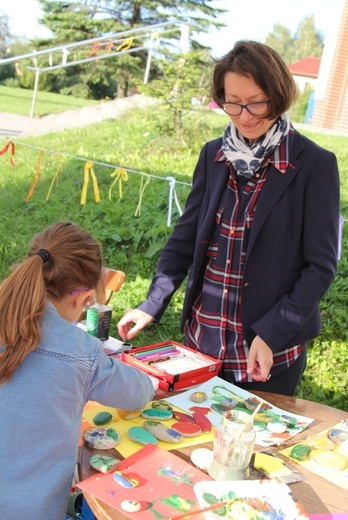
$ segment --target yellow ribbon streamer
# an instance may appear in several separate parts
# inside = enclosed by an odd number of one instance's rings
[[[114,172],[110,174],[110,177],[115,177],[115,178],[109,190],[109,194],[108,197],[110,201],[111,199],[111,195],[112,189],[114,185],[118,180],[119,182],[119,198],[122,198],[123,194],[122,189],[122,181],[128,182],[128,175],[125,169],[121,168],[119,168],[114,171]]]
[[[35,190],[35,188],[38,182],[40,177],[41,165],[43,150],[40,150],[38,158],[38,160],[35,173],[25,201],[27,203],[32,196]]]
[[[87,190],[89,182],[89,174],[90,172],[92,178],[93,184],[94,194],[95,200],[98,204],[100,201],[100,196],[97,179],[94,173],[93,168],[94,163],[92,161],[88,161],[85,163],[84,172],[84,182],[81,195],[81,199],[80,203],[85,205],[87,196]]]
[[[144,178],[144,174],[142,174],[140,187],[139,194],[139,200],[134,216],[140,216],[141,212],[141,208],[142,198],[146,187],[149,183],[151,179],[147,174],[145,183],[143,183]]]
[[[132,45],[133,43],[133,39],[131,36],[130,38],[126,38],[116,49],[116,51],[124,50],[128,50]]]
[[[58,155],[58,163],[57,168],[51,182],[46,198],[46,201],[48,201],[53,187],[55,181],[56,181],[56,185],[58,188],[58,176],[61,166],[62,159],[62,155],[60,152]]]

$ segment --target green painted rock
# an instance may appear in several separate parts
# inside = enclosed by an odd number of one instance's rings
[[[106,424],[112,420],[112,416],[109,412],[105,412],[105,411],[97,414],[93,419],[94,424],[97,425],[102,425]]]
[[[115,470],[118,465],[120,464],[120,460],[119,459],[104,455],[93,455],[90,460],[90,464],[93,468],[102,473],[106,474],[111,472]]]
[[[296,444],[292,449],[290,453],[290,456],[295,459],[301,461],[305,460],[307,456],[311,451],[310,447],[304,444]]]
[[[156,437],[151,433],[143,428],[139,426],[136,426],[129,428],[128,433],[129,437],[134,441],[144,445],[150,444],[154,444],[157,445],[158,441]]]
[[[156,409],[150,408],[152,409],[145,409],[141,414],[145,419],[156,420],[160,421],[165,420],[171,419],[173,418],[173,414],[171,411],[162,409]]]

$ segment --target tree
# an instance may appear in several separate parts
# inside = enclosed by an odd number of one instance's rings
[[[81,41],[95,37],[119,32],[130,29],[176,20],[195,24],[191,33],[204,32],[212,25],[219,27],[225,25],[215,20],[224,10],[215,7],[216,1],[212,0],[187,0],[179,2],[172,0],[138,0],[130,1],[108,0],[72,0],[63,2],[58,0],[38,0],[44,13],[41,23],[51,30],[54,36],[50,42],[40,42],[40,46],[55,46],[60,44]],[[96,60],[91,64],[78,65],[62,70],[58,73],[48,75],[46,82],[55,91],[75,93],[79,90],[85,90],[85,95],[96,98],[109,97],[114,97],[117,84],[117,96],[126,95],[131,85],[140,83],[143,77],[148,53],[144,51],[138,51],[113,58],[101,60]],[[75,50],[76,58],[81,59],[86,56],[86,49]],[[170,34],[170,39],[180,39],[180,30]],[[161,52],[169,44],[169,40],[166,36],[166,42],[161,41]],[[133,46],[141,46],[138,41]],[[200,45],[195,41],[195,47]],[[113,94],[109,91],[114,89]]]
[[[160,110],[154,116],[167,134],[178,132],[183,126],[183,120],[188,111],[193,110],[192,99],[198,100],[199,106],[209,99],[210,81],[213,64],[206,50],[193,50],[184,54],[182,53],[170,59],[163,59],[158,61],[158,68],[159,72],[158,77],[147,86],[140,87],[140,90],[161,101]]]
[[[324,42],[324,38],[321,32],[316,29],[313,15],[306,17],[300,23],[294,36],[294,52],[292,58],[292,62],[297,61],[310,56],[317,57],[321,57],[323,52]]]
[[[6,53],[6,47],[10,38],[11,34],[10,33],[8,15],[0,11],[0,58],[4,58]]]
[[[11,35],[9,27],[9,22],[8,15],[0,11],[0,59],[4,59],[9,56],[8,49],[8,45],[11,38]],[[2,82],[8,78],[12,77],[14,73],[13,66],[9,65],[10,64],[5,64],[0,67],[0,81]]]
[[[324,39],[322,33],[316,29],[313,15],[305,17],[299,24],[293,37],[292,38],[290,30],[286,27],[279,24],[275,24],[271,33],[265,38],[265,43],[277,51],[288,65],[295,62],[310,56],[321,57],[324,45]]]
[[[272,32],[267,36],[265,40],[265,44],[266,44],[278,52],[282,57],[287,64],[288,62],[288,56],[292,53],[291,49],[293,42],[290,29],[278,23],[273,25]]]

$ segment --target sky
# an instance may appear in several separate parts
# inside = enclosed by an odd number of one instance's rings
[[[293,36],[300,22],[307,16],[313,15],[317,29],[321,31],[325,37],[330,29],[330,20],[332,16],[333,9],[343,5],[344,0],[262,0],[217,0],[215,5],[229,10],[221,18],[227,27],[218,31],[213,29],[209,35],[205,35],[203,41],[212,47],[212,56],[220,57],[231,49],[235,41],[243,38],[264,41],[265,37],[272,31],[274,24],[278,23],[289,28]],[[40,16],[40,10],[37,0],[0,0],[0,10],[9,16],[10,29],[13,35],[30,38],[37,37],[49,37],[50,32],[39,24],[37,20]]]

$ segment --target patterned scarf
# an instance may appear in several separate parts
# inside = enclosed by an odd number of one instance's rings
[[[231,121],[227,126],[222,139],[222,146],[221,151],[223,151],[226,159],[233,165],[236,170],[237,174],[242,176],[248,179],[252,178],[255,173],[260,167],[265,158],[271,154],[274,150],[286,137],[289,131],[290,125],[290,119],[288,113],[285,113],[279,117],[268,131],[257,141],[250,146]]]

